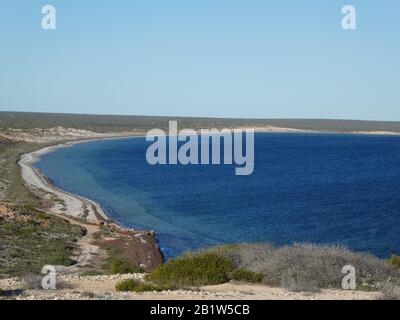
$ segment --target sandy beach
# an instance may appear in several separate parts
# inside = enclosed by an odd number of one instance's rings
[[[75,144],[86,142],[88,141],[79,141],[77,142],[71,142],[58,145],[46,147],[30,153],[22,155],[19,164],[21,168],[21,175],[27,186],[34,190],[44,191],[57,197],[61,201],[55,201],[53,207],[49,210],[55,214],[65,214],[77,218],[82,218],[88,221],[93,222],[99,221],[99,218],[105,220],[109,220],[107,216],[100,205],[89,199],[77,195],[71,194],[56,187],[45,176],[41,174],[39,170],[33,167],[34,163],[39,162],[40,157],[61,148],[69,147]]]
[[[39,161],[42,156],[55,151],[61,148],[67,148],[79,144],[103,140],[126,139],[139,137],[143,135],[134,134],[136,135],[115,135],[90,138],[64,142],[59,144],[48,146],[32,152],[22,155],[18,163],[21,169],[21,175],[25,183],[31,190],[45,192],[40,196],[48,199],[52,196],[56,197],[52,201],[52,206],[49,211],[55,214],[62,214],[76,218],[83,219],[89,222],[107,221],[111,222],[111,220],[107,215],[99,204],[92,200],[75,194],[70,193],[57,187],[44,175],[38,169],[34,167],[34,164]]]

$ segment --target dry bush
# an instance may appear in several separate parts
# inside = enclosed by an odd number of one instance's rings
[[[388,280],[395,281],[400,278],[399,270],[386,262],[368,254],[352,252],[340,246],[320,246],[309,244],[298,244],[276,248],[267,244],[244,245],[231,245],[218,247],[210,250],[216,253],[229,257],[234,263],[236,267],[264,274],[264,283],[268,285],[284,287],[294,291],[314,291],[324,288],[341,288],[341,283],[344,276],[341,271],[345,265],[353,265],[356,270],[357,288],[371,290],[380,289]]]
[[[318,282],[307,272],[305,273],[294,270],[288,269],[282,273],[281,278],[280,286],[294,292],[319,292],[320,288]]]
[[[388,263],[396,267],[400,268],[400,256],[398,255],[393,255],[389,258],[388,262],[390,262]]]
[[[42,289],[41,283],[42,279],[42,276],[34,274],[28,274],[23,277],[23,285],[25,289],[34,290]]]
[[[266,258],[270,255],[273,250],[275,250],[273,246],[267,243],[259,243],[255,244],[233,244],[225,245],[214,247],[208,250],[216,254],[221,255],[231,260],[237,268],[249,270],[257,272],[259,268],[257,267],[264,265]]]
[[[384,300],[400,300],[400,286],[392,283],[387,283],[382,287],[381,291],[383,295],[381,299]]]

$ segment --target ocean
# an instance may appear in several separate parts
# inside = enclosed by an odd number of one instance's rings
[[[295,134],[261,133],[255,135],[255,172],[248,176],[235,176],[234,171],[235,165],[164,165],[152,166],[147,163],[145,155],[149,143],[143,138],[134,138],[88,142],[57,150],[44,156],[35,165],[59,188],[91,199],[99,203],[112,219],[122,225],[145,230],[155,230],[162,250],[167,259],[175,257],[187,251],[226,243],[267,242],[278,245],[306,242],[321,244],[340,244],[356,251],[368,252],[383,258],[400,251],[400,137],[394,136],[327,134]]]

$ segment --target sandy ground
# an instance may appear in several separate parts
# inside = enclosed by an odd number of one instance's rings
[[[345,290],[323,290],[317,293],[313,292],[293,292],[280,288],[275,288],[262,285],[257,285],[238,283],[233,282],[225,284],[184,290],[157,292],[134,293],[128,292],[116,292],[115,287],[118,281],[125,279],[134,279],[139,281],[143,278],[143,274],[134,274],[130,275],[102,276],[78,277],[80,276],[60,276],[57,281],[59,289],[46,291],[44,290],[28,290],[22,291],[18,290],[24,285],[21,281],[17,279],[0,280],[0,286],[5,289],[8,294],[13,296],[14,299],[36,300],[57,300],[66,299],[70,300],[101,299],[128,300],[374,300],[382,298],[382,294],[378,292],[344,291]]]
[[[76,254],[76,256],[71,257],[77,262],[71,266],[67,267],[58,266],[58,271],[64,275],[77,275],[81,273],[84,268],[89,266],[93,264],[99,263],[98,261],[102,261],[100,263],[104,263],[104,262],[107,257],[106,251],[99,247],[94,240],[94,234],[99,232],[100,228],[98,224],[95,224],[80,222],[64,216],[59,216],[62,218],[69,221],[71,224],[75,224],[80,226],[86,230],[86,235],[79,239],[78,244],[79,250]]]

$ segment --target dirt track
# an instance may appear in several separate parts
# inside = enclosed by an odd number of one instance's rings
[[[382,294],[378,292],[347,291],[339,290],[323,290],[319,293],[305,292],[291,292],[285,289],[279,288],[274,288],[262,285],[255,285],[231,282],[226,284],[202,287],[198,289],[159,292],[133,293],[123,293],[115,291],[115,286],[117,282],[123,279],[131,278],[139,280],[143,277],[142,273],[132,275],[102,276],[83,277],[73,276],[63,276],[59,278],[58,282],[60,289],[52,291],[36,290],[28,290],[15,296],[16,299],[40,300],[47,299],[108,299],[159,300],[272,300],[375,300],[380,298]],[[0,286],[6,289],[18,289],[21,285],[20,281],[10,280],[0,280]]]

